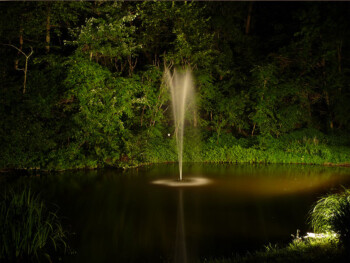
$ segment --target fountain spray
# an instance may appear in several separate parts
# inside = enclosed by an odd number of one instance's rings
[[[183,148],[184,126],[185,113],[193,102],[194,94],[194,90],[192,76],[191,72],[188,68],[184,71],[177,71],[175,68],[172,74],[168,68],[166,68],[164,73],[165,81],[170,90],[172,103],[173,113],[175,125],[175,131],[177,146],[178,153],[179,171],[179,180],[182,181],[182,170]]]

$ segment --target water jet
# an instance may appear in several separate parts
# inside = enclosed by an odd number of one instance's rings
[[[175,128],[176,141],[177,145],[178,156],[179,170],[179,181],[182,181],[182,169],[183,147],[184,129],[185,113],[193,104],[194,92],[192,76],[191,71],[188,69],[182,72],[175,69],[172,74],[168,68],[166,68],[164,74],[164,78],[166,84],[170,90]]]
[[[172,73],[171,73],[169,68],[165,68],[164,73],[164,82],[170,90],[174,120],[175,130],[175,134],[179,167],[179,175],[178,179],[162,179],[151,182],[152,184],[169,186],[172,187],[181,187],[200,186],[210,184],[211,180],[201,177],[191,177],[184,179],[182,175],[182,164],[184,137],[185,118],[186,112],[194,111],[194,88],[191,70],[187,68],[183,71],[174,69]]]
[[[175,68],[172,73],[171,73],[169,68],[165,68],[164,75],[164,81],[170,91],[171,97],[174,121],[176,142],[177,147],[179,171],[179,179],[164,179],[153,181],[152,184],[163,185],[173,187],[185,187],[202,186],[211,183],[210,179],[199,177],[192,177],[183,179],[183,171],[182,167],[183,161],[183,144],[184,136],[185,116],[186,112],[194,111],[194,88],[191,70],[187,68],[185,71],[177,71]]]

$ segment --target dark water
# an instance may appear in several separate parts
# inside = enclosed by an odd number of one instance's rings
[[[64,262],[191,262],[216,257],[225,257],[262,248],[269,243],[286,243],[292,239],[291,234],[295,234],[298,228],[304,234],[311,230],[307,223],[307,215],[313,203],[322,195],[339,190],[339,185],[350,185],[350,169],[312,166],[252,165],[232,165],[184,164],[184,176],[199,176],[212,179],[212,184],[195,188],[173,188],[151,184],[152,180],[177,177],[178,164],[170,165],[155,165],[122,173],[115,170],[102,170],[86,172],[69,172],[40,178],[48,194],[61,208],[61,212],[77,235],[71,236],[71,244],[77,251],[76,255],[65,258]]]

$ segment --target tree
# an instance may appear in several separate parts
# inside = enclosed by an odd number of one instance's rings
[[[118,2],[111,3],[99,4],[95,10],[95,15],[86,19],[86,24],[72,30],[71,31],[76,40],[66,43],[76,45],[80,53],[88,55],[89,59],[97,62],[109,67],[112,70],[122,73],[127,70],[129,76],[131,76],[137,64],[137,54],[136,52],[141,46],[135,42],[134,34],[136,29],[132,23],[137,16],[137,13],[122,9],[122,4]]]

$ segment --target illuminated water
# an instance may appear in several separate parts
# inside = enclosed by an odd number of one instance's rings
[[[115,170],[107,170],[72,172],[38,178],[47,196],[61,207],[61,213],[67,218],[65,222],[76,234],[71,236],[72,245],[77,250],[77,254],[66,257],[63,262],[192,262],[207,258],[229,256],[262,248],[269,243],[288,243],[299,228],[304,235],[310,229],[306,223],[308,211],[317,198],[344,185],[350,185],[350,168],[333,168],[310,166],[275,166],[184,164],[183,171],[185,177],[204,177],[211,180],[211,184],[199,187],[168,187],[152,184],[153,181],[170,178],[175,180],[178,176],[178,164],[155,165],[136,170],[132,170],[122,174]]]

